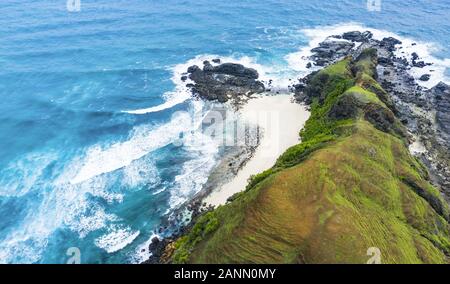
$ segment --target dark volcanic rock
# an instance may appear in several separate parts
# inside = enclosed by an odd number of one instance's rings
[[[362,33],[362,36],[364,40],[367,40],[372,39],[373,35],[372,32],[368,31],[366,31]]]
[[[396,48],[395,46],[402,43],[402,42],[397,39],[396,39],[392,37],[386,37],[388,38],[383,38],[383,40],[381,42],[381,46],[387,49],[387,50],[392,52],[396,50]]]
[[[411,60],[412,62],[412,66],[415,67],[422,68],[428,65],[432,65],[430,63],[426,63],[423,61],[417,61],[419,58],[418,54],[415,52],[413,53],[412,54]]]
[[[352,32],[347,32],[342,35],[342,38],[348,40],[352,41],[361,42],[363,40],[362,35],[362,33],[358,31],[350,31]]]
[[[319,44],[319,47],[314,48],[310,51],[314,53],[313,54],[312,58],[316,66],[325,66],[330,64],[334,62],[347,55],[351,54],[352,49],[355,47],[355,42],[366,43],[370,41],[373,36],[371,32],[367,31],[363,32],[355,31],[347,32],[342,35],[335,35],[330,37],[330,38]],[[337,40],[333,39],[344,39],[347,41]]]
[[[395,41],[390,40],[389,49],[384,42],[378,49],[378,54],[382,53],[387,62],[381,63],[378,72],[380,82],[382,86],[388,93],[395,105],[397,115],[401,121],[407,122],[406,126],[410,132],[414,134],[424,145],[426,152],[418,156],[427,167],[430,173],[430,177],[434,184],[440,188],[445,194],[447,201],[450,201],[450,153],[448,149],[450,146],[450,119],[449,115],[450,111],[450,94],[449,87],[442,83],[439,84],[431,90],[427,90],[418,85],[414,79],[408,72],[409,68],[415,66],[422,66],[423,64],[416,62],[419,58],[418,54],[412,54],[412,62],[410,65],[406,59],[396,58],[390,48]],[[427,74],[419,80],[429,80],[429,75]],[[436,112],[436,116],[431,115],[434,109]],[[445,97],[447,101],[441,101]]]
[[[196,65],[192,65],[194,66],[190,66],[187,70],[187,72],[192,74],[193,73],[194,73],[198,71],[202,71],[201,68]]]
[[[428,65],[423,61],[418,61],[420,62],[413,62],[412,66],[413,65],[415,67],[422,68]]]
[[[445,84],[442,82],[429,91],[433,94],[435,100],[436,110],[436,119],[437,125],[443,134],[445,138],[443,139],[446,143],[449,148],[450,146],[450,86]]]
[[[257,71],[256,70],[251,68],[247,68],[240,64],[230,63],[225,63],[215,67],[210,71],[214,73],[215,73],[231,75],[231,76],[244,77],[251,79],[258,79],[259,75]]]
[[[240,64],[226,63],[216,66],[211,65],[210,61],[205,61],[203,69],[197,66],[192,66],[188,68],[189,78],[195,82],[195,85],[192,87],[193,93],[207,100],[217,100],[220,102],[225,102],[231,99],[238,101],[251,94],[264,92],[265,88],[263,83],[257,80],[259,76],[258,72],[254,69],[246,67]]]
[[[214,68],[209,61],[204,61],[203,64],[204,64],[203,69],[204,72],[212,72],[212,71]]]
[[[379,57],[378,60],[378,64],[382,65],[383,66],[388,66],[393,64],[392,60],[388,58],[383,57]]]
[[[169,239],[164,239],[160,240],[159,238],[155,237],[153,238],[152,238],[151,242],[148,248],[152,255],[151,255],[149,259],[143,262],[143,264],[159,264],[161,263],[161,259],[164,254],[167,245],[173,241]]]
[[[356,45],[350,42],[344,41],[339,41],[327,40],[327,41],[320,43],[319,46],[311,50],[315,54],[312,56],[317,66],[325,66],[333,62],[349,53],[351,49]]]
[[[352,32],[347,32],[342,35],[342,38],[354,42],[364,42],[372,38],[372,33],[368,31],[362,33],[358,31],[350,31]]]
[[[426,74],[422,75],[419,79],[419,80],[424,81],[429,81],[430,79],[430,75],[429,74]]]
[[[166,244],[164,240],[159,240],[159,238],[155,237],[151,240],[151,244],[149,245],[149,249],[152,253],[154,256],[159,257],[163,254]]]

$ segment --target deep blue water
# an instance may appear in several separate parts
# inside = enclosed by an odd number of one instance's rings
[[[450,57],[450,0],[435,1],[415,0],[394,1],[382,0],[380,12],[369,11],[365,0],[322,1],[310,0],[253,1],[233,0],[223,1],[81,0],[81,12],[68,12],[65,0],[1,0],[0,5],[0,262],[66,263],[66,250],[72,246],[80,249],[82,263],[131,262],[159,226],[163,216],[200,189],[220,153],[214,145],[190,143],[181,146],[173,144],[180,132],[189,128],[189,119],[205,105],[189,99],[172,78],[176,71],[186,67],[181,65],[197,56],[210,54],[238,59],[245,56],[255,63],[283,72],[294,72],[285,57],[296,52],[310,41],[303,29],[354,22],[372,28],[390,31],[404,37],[435,44],[433,55],[445,65]],[[122,112],[160,106],[168,100],[167,104],[143,115]]]

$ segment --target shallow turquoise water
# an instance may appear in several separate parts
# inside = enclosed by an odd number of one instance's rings
[[[145,243],[159,227],[161,221],[176,205],[192,196],[200,188],[221,152],[212,144],[173,145],[180,132],[189,129],[190,118],[204,106],[189,99],[172,78],[189,60],[201,55],[214,55],[248,60],[276,71],[272,75],[281,77],[296,74],[286,56],[296,52],[312,39],[305,35],[304,29],[355,22],[367,27],[389,31],[404,37],[434,44],[433,55],[440,61],[450,57],[450,1],[381,1],[381,12],[368,11],[366,1],[285,1],[205,1],[81,0],[81,12],[67,12],[65,0],[3,0],[0,4],[0,158],[0,262],[66,263],[66,250],[72,246],[80,249],[82,263],[135,262]],[[140,115],[122,111],[156,107],[156,111]]]

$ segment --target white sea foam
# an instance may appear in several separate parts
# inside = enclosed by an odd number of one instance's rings
[[[174,115],[170,122],[159,126],[152,130],[149,130],[148,126],[139,127],[135,130],[130,139],[124,142],[118,142],[106,147],[96,146],[89,149],[83,162],[83,165],[76,175],[70,182],[76,184],[87,180],[98,175],[114,171],[130,164],[131,162],[140,158],[152,151],[167,145],[174,141],[182,132],[186,131],[186,126],[191,123],[191,119],[188,113],[179,112]]]
[[[139,264],[149,259],[151,255],[151,253],[149,249],[149,245],[151,244],[153,238],[156,237],[160,238],[160,236],[156,234],[152,234],[150,238],[146,241],[137,246],[135,252],[131,257],[131,262],[135,264]]]
[[[111,219],[115,219],[115,216],[107,214],[86,201],[87,193],[94,195],[98,188],[86,186],[71,186],[67,184],[60,186],[52,184],[41,188],[43,195],[43,200],[32,209],[31,207],[23,221],[17,224],[14,230],[3,239],[0,245],[0,262],[9,263],[13,262],[22,263],[30,263],[39,261],[48,243],[49,236],[56,230],[65,226],[73,230],[78,232],[81,238],[85,237],[90,231],[98,229],[104,226],[106,220]]]
[[[31,153],[20,159],[11,163],[0,172],[0,196],[9,197],[20,197],[28,193],[36,184],[46,167],[56,160],[57,156],[55,153],[47,152],[49,153]]]
[[[128,166],[123,169],[121,176],[121,184],[125,186],[130,190],[140,190],[143,185],[149,186],[153,186],[158,185],[161,181],[157,168],[153,161],[151,156],[148,155],[140,159],[134,161]]]
[[[409,72],[416,80],[420,85],[427,88],[431,88],[435,86],[440,82],[450,83],[450,79],[446,74],[447,68],[450,68],[450,59],[439,59],[432,55],[439,50],[439,46],[434,43],[426,43],[407,38],[401,38],[402,44],[402,49],[398,49],[396,52],[396,56],[407,59],[411,63],[412,54],[417,53],[419,57],[418,61],[423,61],[426,63],[432,63],[432,65],[428,65],[422,68],[416,67],[411,68]],[[420,81],[419,78],[425,74],[431,75],[429,81]]]
[[[207,180],[209,173],[216,163],[216,155],[218,152],[218,146],[214,140],[198,131],[188,136],[184,145],[184,147],[188,152],[191,158],[183,164],[182,173],[175,177],[175,183],[171,190],[170,204],[173,209],[178,206],[196,193],[200,191]]]
[[[161,188],[152,193],[152,195],[157,195],[163,192],[168,188],[164,187],[161,187]]]
[[[135,110],[128,110],[123,112],[131,114],[144,114],[156,112],[164,110],[169,109],[177,105],[182,103],[191,98],[192,94],[190,88],[186,87],[186,85],[193,82],[188,78],[183,82],[181,78],[183,75],[191,65],[198,63],[195,59],[182,64],[179,64],[172,68],[171,69],[173,74],[171,80],[175,84],[175,88],[173,91],[167,92],[163,95],[165,102],[162,104],[152,107]]]
[[[38,262],[44,250],[47,245],[47,239],[40,237],[31,238],[25,234],[27,232],[19,232],[13,237],[8,237],[1,242],[0,247],[0,264],[19,263],[33,263]]]
[[[123,111],[123,112],[131,114],[144,114],[162,111],[163,110],[169,109],[175,106],[184,102],[191,97],[191,94],[187,91],[181,91],[179,92],[172,92],[164,94],[164,98],[167,100],[164,103],[156,106],[142,109],[127,111]]]
[[[139,235],[141,231],[133,231],[127,227],[124,228],[116,226],[111,226],[113,227],[109,228],[110,232],[100,237],[95,240],[95,244],[109,253],[113,253],[122,249],[133,242]]]
[[[30,159],[28,155],[13,165],[20,172],[26,172],[24,184],[35,182],[35,186],[29,190],[39,190],[42,199],[37,199],[35,203],[30,206],[27,213],[3,239],[0,243],[0,263],[30,263],[40,261],[49,241],[49,237],[59,228],[67,228],[78,234],[80,238],[85,238],[89,233],[106,227],[111,223],[119,223],[123,221],[115,215],[108,212],[104,206],[91,200],[90,196],[101,198],[108,203],[120,203],[123,199],[123,193],[110,191],[114,188],[120,188],[136,186],[150,182],[159,182],[156,170],[151,162],[144,159],[146,167],[140,168],[140,161],[133,163],[118,174],[110,174],[97,176],[77,184],[70,184],[69,180],[79,167],[80,159],[76,159],[72,162],[54,170],[54,176],[41,176],[46,166],[59,158],[51,154],[43,154],[39,155],[35,153],[30,156],[36,159]],[[1,188],[5,188],[7,184],[2,184]],[[130,242],[125,237],[123,241]],[[112,245],[107,249],[112,250]],[[144,181],[144,177],[150,179]],[[9,193],[14,189],[8,189]],[[117,242],[116,247],[120,246]]]
[[[324,41],[333,35],[340,35],[346,32],[353,31],[371,31],[374,39],[381,40],[386,37],[393,37],[399,39],[402,43],[395,53],[396,56],[405,58],[411,63],[412,53],[416,52],[420,57],[419,61],[422,60],[428,63],[433,63],[433,65],[422,68],[413,67],[409,72],[417,81],[423,87],[431,88],[441,81],[448,83],[450,80],[445,74],[447,68],[450,68],[450,59],[439,59],[432,55],[439,50],[439,46],[434,43],[427,43],[395,34],[391,32],[383,30],[370,28],[358,23],[346,23],[330,26],[322,26],[310,29],[306,29],[302,30],[305,35],[309,40],[309,44],[298,51],[287,55],[285,58],[291,68],[297,71],[302,75],[306,75],[307,73],[318,69],[318,67],[306,68],[307,63],[310,62],[309,58],[312,54],[311,49],[318,46],[320,42]],[[431,74],[430,80],[426,82],[418,80],[423,74]]]
[[[79,233],[80,238],[85,238],[90,232],[98,230],[104,228],[108,222],[115,221],[119,220],[116,215],[111,214],[107,214],[103,208],[97,205],[93,205],[90,210],[94,212],[90,215],[86,214],[80,214],[80,216],[76,222],[69,222],[69,228]]]
[[[216,158],[219,148],[219,143],[203,132],[202,127],[202,123],[206,114],[203,109],[204,103],[201,101],[193,101],[193,113],[195,124],[193,130],[183,137],[183,147],[188,153],[190,159],[183,164],[182,171],[180,174],[175,177],[175,183],[170,191],[171,195],[169,203],[172,208],[176,207],[198,192],[206,182],[210,172],[216,163]]]
[[[202,66],[205,59],[201,59],[205,56],[199,56],[184,63],[174,66],[171,70],[173,74],[171,79],[175,86],[174,91],[166,92],[163,96],[166,101],[162,104],[152,107],[135,110],[127,111],[122,112],[133,114],[145,114],[164,110],[169,109],[179,104],[183,103],[192,97],[191,89],[186,86],[186,85],[194,83],[190,78],[186,77],[185,82],[181,79],[186,73],[188,68],[193,65]]]

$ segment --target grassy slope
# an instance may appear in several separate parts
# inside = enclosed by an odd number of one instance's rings
[[[286,151],[279,159],[273,168],[253,178],[244,192],[237,194],[232,202],[215,210],[200,218],[190,233],[177,241],[172,262],[213,263],[365,263],[369,258],[366,254],[368,247],[377,247],[381,249],[383,263],[438,263],[447,262],[445,254],[450,252],[450,240],[447,205],[440,197],[438,190],[428,184],[426,171],[409,153],[405,145],[402,129],[397,120],[391,120],[387,125],[366,117],[392,117],[383,91],[374,79],[376,59],[374,50],[367,50],[356,62],[346,59],[321,71],[311,80],[309,92],[315,97],[310,118],[301,134],[303,142]]]

